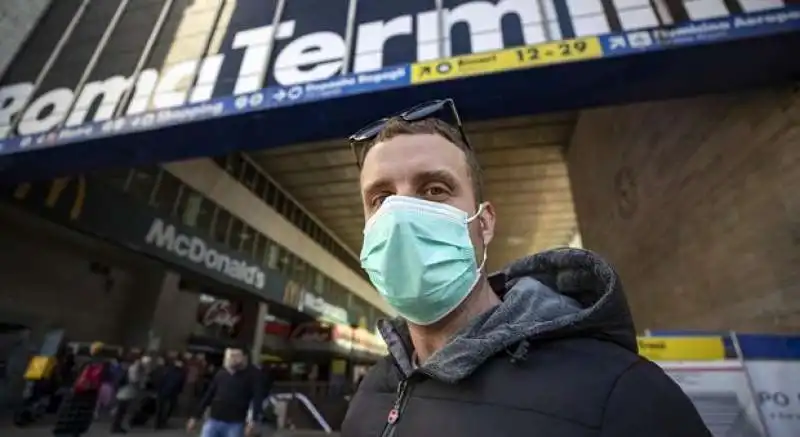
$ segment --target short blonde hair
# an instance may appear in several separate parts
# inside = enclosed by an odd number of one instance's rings
[[[90,355],[97,355],[101,352],[104,347],[104,343],[100,342],[92,342],[90,346]]]

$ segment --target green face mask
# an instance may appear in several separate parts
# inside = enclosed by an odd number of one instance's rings
[[[385,200],[377,213],[367,222],[364,232],[364,241],[360,257],[362,266],[368,274],[372,283],[383,297],[402,317],[417,325],[428,325],[439,321],[459,306],[466,298],[478,282],[486,257],[485,250],[481,266],[476,265],[474,248],[469,237],[468,224],[482,213],[483,203],[475,215],[470,218],[464,211],[448,205],[404,196],[391,196]]]

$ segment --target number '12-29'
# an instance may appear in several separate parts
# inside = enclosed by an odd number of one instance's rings
[[[558,58],[574,56],[585,52],[587,48],[587,42],[579,40],[569,42],[559,43],[555,49],[544,48],[540,46],[524,47],[516,50],[515,52],[519,61],[524,62],[534,61],[545,58]]]

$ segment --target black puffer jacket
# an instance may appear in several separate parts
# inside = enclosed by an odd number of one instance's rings
[[[691,401],[660,368],[638,356],[633,322],[616,273],[604,262],[587,251],[562,249],[535,255],[515,263],[489,281],[504,300],[501,305],[480,316],[416,370],[411,363],[411,348],[406,325],[398,321],[381,323],[381,333],[389,346],[390,356],[376,365],[360,385],[343,425],[343,437],[438,437],[449,435],[464,437],[711,437]]]

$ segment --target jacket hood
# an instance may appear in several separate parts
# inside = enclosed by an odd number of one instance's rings
[[[538,339],[576,336],[591,337],[613,342],[632,351],[637,351],[636,335],[630,311],[618,276],[612,267],[592,252],[576,249],[565,248],[543,252],[516,261],[500,272],[490,275],[489,280],[493,289],[502,299],[501,304],[479,316],[455,335],[446,345],[421,364],[419,371],[441,381],[454,383],[468,376],[487,360],[498,353],[525,342],[534,342]],[[411,357],[412,348],[406,322],[401,319],[379,321],[379,329],[398,368],[407,376],[415,371]]]

